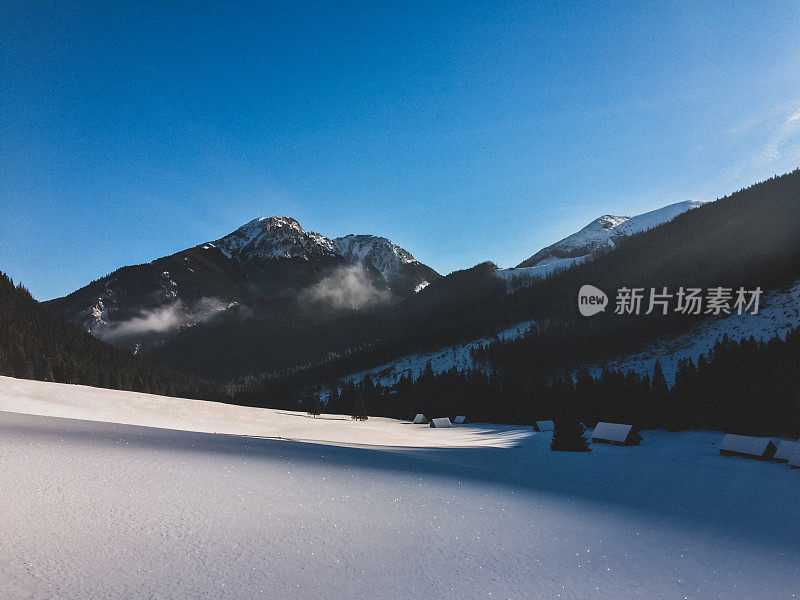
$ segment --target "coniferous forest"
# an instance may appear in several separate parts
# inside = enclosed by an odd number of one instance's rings
[[[147,364],[127,352],[107,344],[52,313],[36,301],[24,287],[18,286],[4,273],[0,272],[0,374],[20,378],[143,392],[164,395],[208,399],[221,399],[220,388],[206,381],[181,373]]]
[[[687,359],[680,363],[673,387],[668,385],[658,362],[651,377],[605,369],[596,379],[584,367],[567,376],[532,368],[522,360],[499,371],[487,373],[480,370],[450,371],[436,375],[429,365],[416,381],[405,377],[392,387],[376,385],[369,376],[357,384],[350,382],[339,389],[332,385],[325,412],[354,415],[363,401],[369,415],[408,419],[420,411],[428,417],[466,415],[472,421],[530,425],[537,420],[576,416],[588,427],[599,421],[630,423],[642,428],[689,429],[711,429],[747,435],[779,435],[800,438],[800,331],[795,328],[784,340],[776,338],[767,342],[719,340],[709,355],[700,358],[697,364]],[[269,381],[237,394],[237,403],[312,411],[316,405],[316,395],[308,392],[301,379]]]

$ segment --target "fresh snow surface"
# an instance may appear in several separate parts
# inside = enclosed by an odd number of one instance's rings
[[[438,349],[434,351],[419,353],[402,357],[374,368],[359,372],[342,378],[345,383],[352,381],[356,383],[362,381],[368,373],[374,382],[384,386],[394,386],[404,375],[416,379],[425,370],[427,363],[431,363],[432,370],[436,373],[446,372],[454,367],[460,371],[467,370],[478,366],[472,357],[471,352],[496,340],[506,341],[520,337],[529,331],[534,324],[534,321],[525,321],[516,324],[500,332],[494,336],[488,336],[462,344],[458,344]]]
[[[520,428],[492,426],[488,428],[453,429],[443,434],[433,431],[426,426],[420,427],[387,418],[373,417],[363,422],[355,421],[346,416],[324,414],[318,417],[312,417],[302,412],[244,407],[228,404],[82,386],[26,380],[0,376],[0,411],[23,413],[206,433],[214,433],[330,444],[425,447],[487,446],[502,447],[514,446],[531,433]]]
[[[679,215],[689,210],[699,207],[705,203],[701,201],[684,201],[665,206],[661,208],[638,215],[630,218],[615,227],[618,233],[627,236],[646,231],[662,224],[670,221]]]
[[[800,490],[800,473],[784,465],[717,456],[721,433],[647,431],[641,447],[596,445],[591,453],[549,452],[550,433],[529,434],[518,447],[347,447],[0,412],[0,596],[9,600],[197,598],[247,600],[256,598],[305,599],[566,599],[607,598],[765,600],[796,597],[800,588],[800,513],[795,509]],[[67,386],[61,395],[46,390],[48,410],[86,415],[86,401],[78,386]],[[420,429],[438,437],[491,426],[476,425],[440,430],[394,422],[396,430]],[[27,401],[4,377],[0,399],[25,405]],[[328,423],[345,437],[360,426],[348,420]],[[191,419],[198,405],[185,401],[181,419]],[[151,412],[159,413],[159,405],[152,396]]]
[[[789,465],[794,468],[800,468],[800,442],[798,442],[795,448],[794,456],[789,458]]]
[[[670,385],[674,383],[678,362],[684,358],[691,358],[696,364],[700,355],[706,355],[726,333],[731,340],[738,341],[752,337],[759,341],[765,341],[777,337],[784,339],[789,332],[800,326],[800,280],[786,290],[773,291],[762,296],[758,314],[734,314],[704,321],[685,334],[660,340],[635,353],[590,366],[589,371],[595,377],[599,377],[604,364],[613,370],[632,371],[643,375],[652,373],[656,360],[660,360],[665,377]]]

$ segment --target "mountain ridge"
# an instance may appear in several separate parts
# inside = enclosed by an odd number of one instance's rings
[[[333,285],[357,285],[368,291],[374,289],[379,299],[409,297],[441,276],[436,271],[416,260],[411,253],[383,237],[369,235],[347,236],[331,239],[312,231],[306,231],[294,217],[276,216],[253,219],[225,236],[143,264],[123,267],[65,296],[44,303],[59,314],[93,334],[110,339],[126,337],[128,332],[157,334],[205,321],[233,307],[266,301],[287,302],[324,283],[327,291]],[[348,277],[338,277],[338,271],[350,268],[357,270]]]

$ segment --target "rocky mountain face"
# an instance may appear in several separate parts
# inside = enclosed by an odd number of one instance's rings
[[[346,306],[358,307],[360,297],[390,301],[410,296],[441,276],[434,270],[415,260],[411,254],[385,238],[367,235],[352,235],[332,240],[314,232],[305,231],[296,220],[288,217],[264,217],[253,220],[226,236],[142,265],[124,267],[66,296],[46,303],[52,310],[94,334],[112,341],[158,335],[180,327],[200,323],[234,307],[260,303],[293,301],[298,298],[343,298]]]
[[[439,278],[439,274],[429,267],[416,260],[409,252],[398,246],[386,238],[369,235],[351,235],[335,238],[333,242],[335,250],[350,263],[362,265],[363,267],[379,274],[391,289],[402,296],[407,297],[422,290],[433,281]]]

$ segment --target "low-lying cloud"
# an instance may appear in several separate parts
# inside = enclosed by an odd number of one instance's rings
[[[300,302],[317,304],[322,303],[337,309],[363,308],[388,303],[391,299],[391,294],[389,290],[377,287],[362,266],[346,266],[338,269],[315,285],[304,289],[300,295]]]
[[[109,323],[108,327],[99,332],[99,338],[110,340],[133,336],[166,332],[183,326],[192,325],[209,320],[216,314],[229,308],[233,305],[227,304],[216,298],[207,298],[203,297],[191,309],[187,308],[180,299],[168,305],[154,309],[141,311],[139,315],[123,321],[113,321]]]

